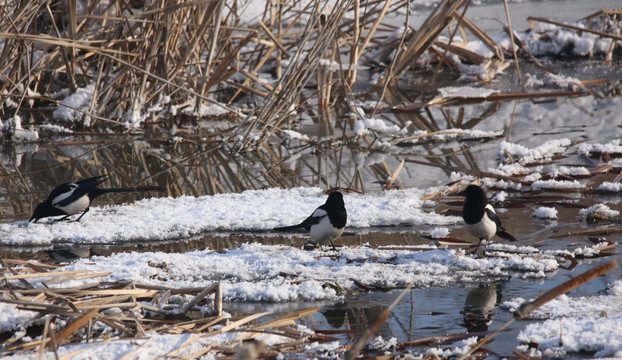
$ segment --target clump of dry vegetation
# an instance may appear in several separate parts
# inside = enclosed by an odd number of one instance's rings
[[[408,21],[408,1],[365,2],[346,0],[333,3],[318,1],[290,4],[267,2],[261,19],[244,23],[239,15],[247,4],[241,1],[153,2],[123,0],[112,2],[84,1],[8,1],[1,6],[0,32],[4,38],[0,55],[0,93],[3,97],[2,116],[5,120],[20,114],[22,125],[50,122],[63,128],[96,130],[173,132],[177,125],[202,119],[223,118],[242,121],[243,125],[230,135],[243,135],[237,147],[248,148],[280,130],[283,123],[306,104],[318,105],[315,121],[325,121],[330,128],[328,109],[338,99],[346,100],[350,95],[349,88],[356,83],[358,66],[368,64],[385,67],[382,83],[395,83],[428,49],[442,62],[447,62],[447,52],[456,54],[471,64],[505,68],[503,50],[463,15],[469,4],[463,0],[443,0],[418,31],[384,19],[390,14],[400,13]],[[459,29],[464,37],[467,29],[495,52],[491,61],[438,36],[451,24],[456,22],[461,25],[452,29],[451,36]],[[315,89],[311,92],[303,92],[309,86]],[[245,103],[254,108],[247,112]]]
[[[53,352],[58,359],[61,348],[82,344],[59,358],[77,357],[95,347],[129,340],[124,358],[138,354],[148,342],[161,335],[190,334],[164,356],[170,357],[195,358],[206,354],[235,355],[239,357],[249,345],[260,345],[255,350],[264,358],[285,354],[292,356],[308,356],[308,344],[343,340],[342,336],[356,336],[357,340],[330,351],[334,354],[341,354],[347,359],[353,359],[360,355],[401,354],[410,349],[421,349],[452,344],[475,335],[481,340],[476,344],[472,344],[463,359],[470,358],[469,354],[488,354],[489,350],[481,348],[493,340],[494,336],[516,320],[520,320],[546,303],[591,280],[617,267],[618,261],[612,260],[597,266],[544,293],[534,300],[524,304],[517,310],[512,319],[494,331],[451,333],[393,344],[389,342],[382,348],[368,343],[388,319],[392,310],[418,279],[416,275],[395,300],[381,312],[376,319],[370,319],[369,327],[364,331],[358,327],[329,330],[321,330],[297,326],[315,322],[309,318],[320,309],[315,307],[282,314],[266,312],[239,314],[224,314],[222,310],[222,290],[219,282],[203,288],[173,288],[126,281],[105,282],[98,279],[111,274],[79,270],[62,270],[61,265],[4,258],[0,270],[3,275],[0,302],[15,305],[16,310],[30,314],[11,329],[0,331],[3,355],[28,354],[43,356],[47,352]],[[262,335],[275,335],[284,340],[276,343],[246,342]],[[61,286],[73,280],[88,280],[80,286]],[[356,284],[364,291],[388,290]],[[155,262],[152,266],[166,266]],[[372,258],[360,261],[376,261]]]
[[[366,65],[380,67],[379,87],[397,83],[414,64],[427,66],[434,79],[442,67],[461,68],[479,81],[487,81],[509,65],[507,57],[517,57],[517,48],[505,49],[464,15],[470,4],[467,0],[445,0],[440,2],[417,30],[408,27],[410,2],[341,0],[334,2],[312,1],[293,4],[266,2],[260,19],[241,18],[247,3],[243,1],[205,0],[193,2],[177,2],[124,0],[112,2],[66,1],[7,1],[1,6],[0,29],[3,39],[0,55],[0,93],[4,101],[0,110],[4,120],[20,116],[12,125],[18,130],[26,124],[51,123],[47,130],[86,129],[97,131],[148,132],[174,134],[180,125],[204,119],[227,119],[242,123],[217,134],[219,139],[233,139],[236,150],[253,148],[274,134],[279,134],[300,111],[310,112],[314,121],[324,123],[331,134],[331,108],[339,103],[346,104],[345,111],[354,110],[350,88],[356,84],[359,66]],[[615,19],[619,12],[607,11],[589,17],[590,23],[612,25],[605,29],[589,30],[601,36],[617,39],[615,23],[600,18]],[[491,51],[489,56],[483,56],[465,46],[468,38],[478,40]],[[534,57],[522,47],[519,55]],[[617,42],[612,42],[609,58]]]

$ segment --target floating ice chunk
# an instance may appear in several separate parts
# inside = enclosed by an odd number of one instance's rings
[[[575,180],[571,181],[563,180],[539,180],[534,182],[531,186],[533,190],[552,189],[579,189],[585,186]]]
[[[121,205],[105,207],[94,206],[80,222],[69,222],[41,221],[35,224],[17,222],[0,224],[0,237],[3,245],[48,245],[56,239],[77,243],[92,243],[125,242],[135,240],[159,240],[183,237],[217,229],[227,229],[233,231],[237,229],[269,229],[279,226],[291,225],[290,221],[305,220],[309,211],[324,203],[326,196],[319,188],[300,187],[292,189],[280,189],[250,190],[239,193],[218,194],[211,196],[169,198],[165,197],[140,200],[131,205]],[[413,188],[361,195],[344,194],[349,217],[347,226],[360,227],[397,224],[408,222],[440,226],[457,223],[461,218],[442,215],[424,210],[422,198],[430,189],[423,190]]]
[[[610,209],[607,205],[603,204],[596,204],[594,205],[584,209],[579,210],[579,215],[583,216],[587,216],[588,214],[595,213],[607,216],[608,217],[615,217],[619,215],[620,213],[619,211]]]
[[[49,131],[57,133],[73,133],[73,130],[67,128],[59,125],[51,124],[41,124],[40,129]]]
[[[393,337],[387,340],[384,340],[382,336],[378,336],[369,341],[370,342],[366,345],[369,349],[378,351],[382,351],[395,346],[397,345],[397,338]]]
[[[539,207],[534,211],[533,216],[536,217],[546,219],[556,219],[557,217],[558,212],[555,208],[543,207]]]
[[[484,131],[475,129],[470,129],[472,130],[466,130],[468,133],[463,136],[463,139],[479,139],[494,138],[502,136],[504,132],[503,130]]]
[[[506,159],[508,153],[515,161],[520,160],[521,164],[526,164],[549,159],[556,154],[563,153],[570,144],[571,146],[571,140],[567,138],[557,139],[548,141],[536,148],[530,149],[523,145],[502,141],[499,145],[499,149],[498,153],[501,158]]]
[[[370,118],[365,119],[357,121],[354,126],[354,131],[357,136],[360,136],[368,134],[370,130],[392,135],[396,135],[400,134],[404,132],[399,126],[395,125],[389,125],[384,121],[380,119]]]
[[[472,347],[474,345],[478,342],[478,337],[474,336],[457,342],[455,347],[451,348],[430,348],[426,351],[426,355],[432,355],[436,358],[443,358],[456,357],[461,355],[465,355]]]
[[[548,172],[552,178],[556,178],[563,175],[570,176],[586,176],[590,175],[590,171],[587,168],[574,166],[574,167],[560,166]]]
[[[449,234],[449,229],[445,228],[437,227],[430,231],[430,236],[434,238],[443,238],[448,236]]]
[[[618,192],[622,191],[622,183],[618,182],[614,183],[615,182],[610,182],[606,181],[604,182],[598,186],[597,190],[599,191],[608,192]]]
[[[294,139],[296,139],[306,141],[310,141],[310,138],[306,135],[304,135],[298,132],[291,130],[282,130],[282,132],[286,134],[289,138]]]
[[[496,194],[493,198],[494,201],[499,202],[504,202],[507,198],[508,194],[504,191],[500,191],[500,192]]]
[[[615,139],[608,143],[604,144],[590,144],[582,143],[577,145],[577,153],[588,156],[593,153],[622,154],[622,145],[620,144],[621,140],[619,139]]]

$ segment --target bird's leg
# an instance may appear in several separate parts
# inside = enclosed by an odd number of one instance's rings
[[[473,253],[474,254],[478,255],[482,255],[485,253],[486,245],[486,240],[484,239],[480,239],[476,248]],[[483,250],[482,252],[481,248],[483,244]]]
[[[59,219],[54,219],[57,221],[63,221],[68,219],[71,215],[72,214],[69,214]]]
[[[89,211],[89,207],[87,207],[82,213],[75,221],[77,222]]]
[[[333,242],[332,243],[332,239],[329,239],[329,241],[334,251],[338,251],[337,250]]]

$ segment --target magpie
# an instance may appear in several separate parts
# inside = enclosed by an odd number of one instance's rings
[[[317,208],[314,212],[301,223],[296,225],[275,228],[272,230],[281,232],[302,229],[309,231],[311,240],[314,246],[320,244],[330,242],[334,250],[335,248],[333,241],[340,237],[344,231],[347,220],[347,214],[342,193],[338,191],[332,191],[329,195],[325,203]]]
[[[94,199],[104,194],[109,193],[162,190],[158,187],[114,188],[99,188],[98,185],[104,182],[108,176],[104,175],[84,179],[74,182],[65,183],[58,186],[53,189],[46,200],[36,207],[29,221],[36,223],[39,219],[47,217],[65,215],[58,221],[65,220],[71,216],[80,213],[82,214],[75,220],[78,221],[89,211],[89,206]]]
[[[480,240],[474,253],[478,253],[481,245],[484,244],[483,252],[485,252],[487,242],[496,235],[504,239],[511,241],[516,241],[518,240],[504,230],[501,224],[501,222],[494,209],[487,201],[486,195],[484,191],[480,186],[474,185],[469,185],[466,189],[458,193],[458,195],[465,196],[466,200],[463,209],[462,217],[465,223],[465,227],[468,233],[476,237]]]

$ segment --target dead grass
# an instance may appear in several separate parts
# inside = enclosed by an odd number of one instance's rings
[[[394,84],[427,53],[437,57],[433,77],[446,66],[453,67],[448,54],[456,55],[466,63],[479,65],[490,70],[490,79],[498,69],[506,67],[505,50],[464,15],[470,3],[464,0],[444,0],[438,4],[423,24],[416,31],[406,26],[400,38],[394,35],[402,25],[386,19],[387,14],[405,13],[410,1],[374,1],[342,0],[331,6],[319,1],[312,1],[303,6],[268,3],[260,20],[252,24],[242,23],[239,14],[244,3],[240,1],[200,0],[189,2],[148,2],[141,8],[129,0],[121,0],[105,6],[96,1],[75,2],[9,1],[0,6],[0,32],[5,42],[0,55],[0,92],[6,101],[0,110],[5,118],[21,113],[26,123],[39,123],[50,118],[52,109],[64,106],[79,112],[77,118],[69,123],[57,122],[66,127],[99,131],[111,127],[118,131],[154,131],[167,134],[179,122],[182,110],[197,122],[206,106],[217,116],[240,117],[244,122],[234,131],[214,137],[221,139],[238,136],[233,148],[238,151],[256,148],[288,125],[294,114],[307,104],[319,106],[314,120],[325,123],[329,133],[333,123],[330,107],[352,96],[350,89],[357,81],[358,66],[370,64],[379,64],[395,53],[379,84]],[[61,99],[88,85],[92,86],[93,95],[88,103],[74,106]],[[481,40],[494,54],[493,58],[486,59],[462,46],[467,37]],[[258,105],[249,113],[228,107],[241,101],[253,101]],[[313,78],[317,92],[310,95],[304,91]],[[262,79],[262,73],[272,73],[273,83]],[[598,30],[600,36],[617,37]],[[438,40],[442,33],[450,41]],[[456,35],[461,35],[462,41],[453,40]],[[608,12],[596,15],[616,15]]]

